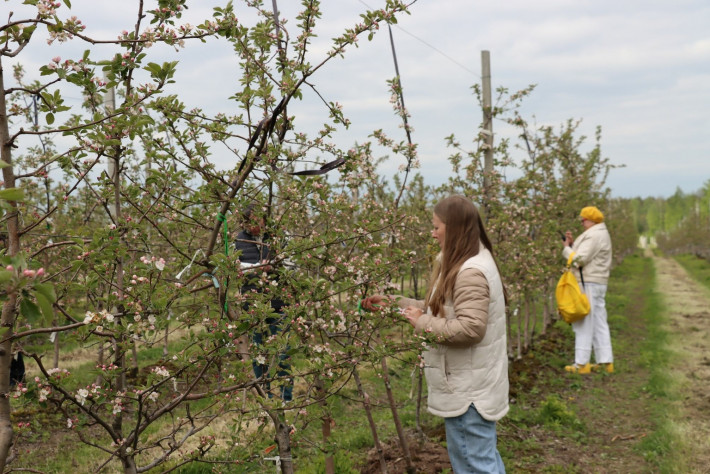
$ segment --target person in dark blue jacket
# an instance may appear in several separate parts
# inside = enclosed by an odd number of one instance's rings
[[[264,271],[268,274],[268,281],[278,281],[278,276],[273,270],[272,263],[274,256],[269,244],[270,238],[269,234],[265,233],[265,217],[258,206],[250,204],[242,211],[243,229],[238,234],[234,243],[235,250],[240,252],[239,258],[241,265],[247,276],[246,281],[241,288],[241,294],[247,298],[242,309],[249,312],[251,305],[249,295],[253,293],[265,293],[271,291],[270,284],[264,282],[262,278]],[[266,330],[259,329],[252,334],[252,343],[260,347],[266,338],[278,334],[283,330],[283,312],[284,302],[279,298],[275,296],[270,301],[274,317],[268,317],[264,320],[267,326]],[[287,402],[292,400],[293,381],[289,378],[290,372],[290,366],[287,354],[283,353],[279,356],[279,369],[276,375],[283,380],[281,387],[281,396],[283,401]],[[260,360],[258,355],[252,362],[254,373],[257,378],[264,380],[264,387],[271,399],[273,395],[270,390],[269,365],[267,360]]]

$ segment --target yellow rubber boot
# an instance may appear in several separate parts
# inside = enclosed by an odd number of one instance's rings
[[[591,365],[591,369],[593,372],[597,372],[601,370],[602,370],[608,373],[614,373],[614,367],[613,363],[605,363],[601,364],[593,364]]]
[[[565,370],[570,373],[585,374],[590,374],[591,372],[591,365],[592,364],[588,363],[584,365],[579,366],[581,365],[576,364],[565,366]]]

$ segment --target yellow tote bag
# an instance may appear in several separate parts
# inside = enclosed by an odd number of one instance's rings
[[[569,257],[567,263],[567,269],[563,274],[559,280],[556,289],[556,298],[559,313],[566,322],[571,323],[583,319],[590,311],[590,304],[586,295],[581,290],[570,268],[573,258],[575,254],[573,252]],[[584,286],[582,271],[580,268],[580,274]]]

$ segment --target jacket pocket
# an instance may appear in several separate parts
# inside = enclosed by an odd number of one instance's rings
[[[445,361],[445,376],[448,383],[452,390],[456,392],[469,392],[473,389],[474,381],[473,371],[474,367],[471,348],[469,347],[462,348],[448,347],[444,357]]]
[[[425,363],[424,370],[428,387],[432,390],[437,392],[454,393],[448,382],[446,372],[446,363],[445,352],[437,348],[433,348],[426,351],[424,351],[422,355]]]

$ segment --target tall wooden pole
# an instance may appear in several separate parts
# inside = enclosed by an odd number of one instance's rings
[[[113,113],[115,109],[115,90],[113,86],[107,90],[104,96],[104,105],[107,116],[108,115]],[[117,157],[107,156],[107,175],[112,181],[116,181],[117,176]],[[117,216],[117,211],[115,205],[113,206],[109,206],[114,223]],[[108,82],[108,77],[106,73],[104,73],[104,79]]]
[[[491,178],[493,171],[493,138],[492,115],[491,69],[490,66],[490,52],[485,50],[481,52],[482,72],[482,94],[483,116],[483,127],[482,132],[484,136],[484,193],[486,208],[491,196]]]

